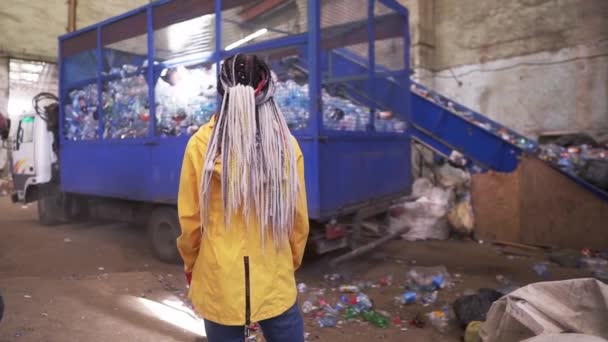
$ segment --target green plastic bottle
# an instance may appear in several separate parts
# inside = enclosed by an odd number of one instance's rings
[[[361,317],[366,321],[377,327],[384,328],[388,327],[389,323],[387,318],[372,310],[368,311],[365,311],[361,313]]]
[[[344,315],[345,319],[353,319],[357,317],[358,316],[358,312],[353,308],[352,307],[348,307],[345,309],[345,313]]]

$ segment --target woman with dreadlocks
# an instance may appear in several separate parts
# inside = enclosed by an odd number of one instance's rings
[[[210,342],[243,341],[252,322],[259,322],[267,341],[304,341],[303,321],[296,303],[297,294],[294,271],[300,266],[308,234],[308,226],[303,157],[296,140],[291,136],[284,118],[273,98],[274,86],[270,71],[266,63],[256,56],[239,54],[224,60],[218,80],[218,90],[222,98],[221,110],[190,139],[186,149],[181,175],[178,202],[179,216],[182,232],[176,244],[184,261],[186,276],[190,285],[189,295],[196,310],[205,320],[207,337]]]

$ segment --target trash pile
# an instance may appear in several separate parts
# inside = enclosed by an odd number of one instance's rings
[[[384,289],[396,286],[402,287],[403,294],[394,298],[394,304],[399,312],[401,307],[413,305],[438,307],[438,292],[454,285],[449,274],[444,266],[436,267],[411,267],[405,274],[405,281],[403,285],[395,283],[391,275],[385,276],[374,282],[368,281],[351,282],[339,284],[348,279],[338,274],[329,274],[324,277],[326,282],[333,284],[332,292],[338,294],[331,294],[323,288],[311,288],[302,283],[298,284],[298,291],[305,300],[301,304],[301,309],[305,316],[312,317],[320,328],[339,327],[352,321],[368,324],[380,328],[385,328],[393,326],[406,331],[408,325],[413,327],[424,328],[428,322],[440,332],[445,332],[449,323],[453,318],[452,308],[448,305],[441,305],[439,310],[431,310],[425,314],[419,310],[413,318],[404,321],[399,313],[390,313],[384,309],[377,307],[367,292],[377,288]],[[330,300],[333,296],[334,301]]]
[[[162,71],[155,87],[157,134],[163,136],[176,136],[194,133],[200,126],[207,122],[217,110],[217,78],[214,66],[207,67],[186,68],[182,66],[166,69]],[[132,65],[125,65],[121,68],[113,68],[109,73],[105,73],[101,97],[104,122],[103,138],[121,139],[148,136],[150,121],[150,109],[148,87],[143,69]],[[65,108],[66,117],[64,127],[67,140],[83,140],[96,139],[98,135],[98,115],[97,110],[99,102],[96,83],[69,91]],[[323,108],[323,124],[326,129],[345,131],[366,131],[370,122],[370,114],[369,109],[341,96],[332,96],[324,88],[322,92]],[[310,120],[310,98],[308,94],[308,83],[299,84],[292,80],[276,82],[275,99],[282,110],[290,129],[297,130],[305,128]],[[407,126],[405,121],[393,117],[392,112],[376,111],[375,128],[377,132],[404,132]]]
[[[102,95],[102,106],[104,125],[103,138],[121,139],[147,136],[150,122],[148,89],[145,77],[142,75],[136,75],[109,81],[104,84]]]
[[[578,176],[592,184],[607,191],[608,189],[608,144],[602,145],[598,143],[590,137],[583,139],[575,139],[572,137],[582,137],[581,133],[573,136],[565,136],[549,144],[540,146],[539,158],[553,164],[568,173]],[[576,144],[579,142],[583,144]]]
[[[79,89],[73,90],[68,94],[67,101],[64,108],[65,117],[64,128],[64,134],[68,140],[89,140],[98,138],[98,115],[97,111],[98,105],[98,93],[96,84],[91,84]]]
[[[216,87],[217,79],[215,65],[208,67],[186,68],[182,66],[174,68],[165,69],[157,83],[155,90],[156,104],[157,134],[164,136],[190,135],[197,131],[199,127],[207,122],[216,111],[217,105],[217,91]]]
[[[322,328],[339,326],[346,320],[358,319],[369,323],[377,327],[384,328],[389,327],[389,319],[386,314],[375,310],[372,301],[368,295],[363,292],[368,288],[380,286],[369,282],[363,282],[357,285],[341,285],[337,289],[341,294],[335,304],[331,304],[325,297],[325,289],[307,289],[300,285],[298,287],[300,294],[307,293],[307,299],[301,304],[301,309],[304,314],[309,315],[316,319],[318,326]],[[340,276],[337,274],[335,280],[339,280]]]
[[[389,231],[393,232],[405,226],[409,226],[410,230],[402,235],[403,239],[410,241],[433,239],[445,240],[449,237],[450,228],[461,235],[468,235],[472,233],[474,226],[474,218],[470,193],[470,174],[462,169],[453,167],[446,163],[433,170],[437,185],[434,185],[428,178],[419,178],[413,183],[412,194],[414,201],[405,201],[391,208],[390,214]]]

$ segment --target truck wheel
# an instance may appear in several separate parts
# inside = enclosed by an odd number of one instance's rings
[[[177,243],[176,241],[181,231],[176,208],[162,207],[154,210],[148,222],[148,233],[152,248],[155,253],[160,260],[169,263],[173,263],[177,264],[183,262],[177,248]]]
[[[65,197],[59,192],[44,186],[40,188],[40,191],[39,197],[37,202],[39,221],[42,225],[54,225],[66,223],[65,202]]]

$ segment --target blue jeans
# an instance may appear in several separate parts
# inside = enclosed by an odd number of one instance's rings
[[[279,316],[258,322],[262,329],[266,341],[271,342],[281,342],[285,341],[294,342],[304,342],[304,329],[303,320],[298,307],[296,302],[296,304]],[[208,320],[204,320],[208,342],[244,342],[244,326],[228,326],[215,323]]]

